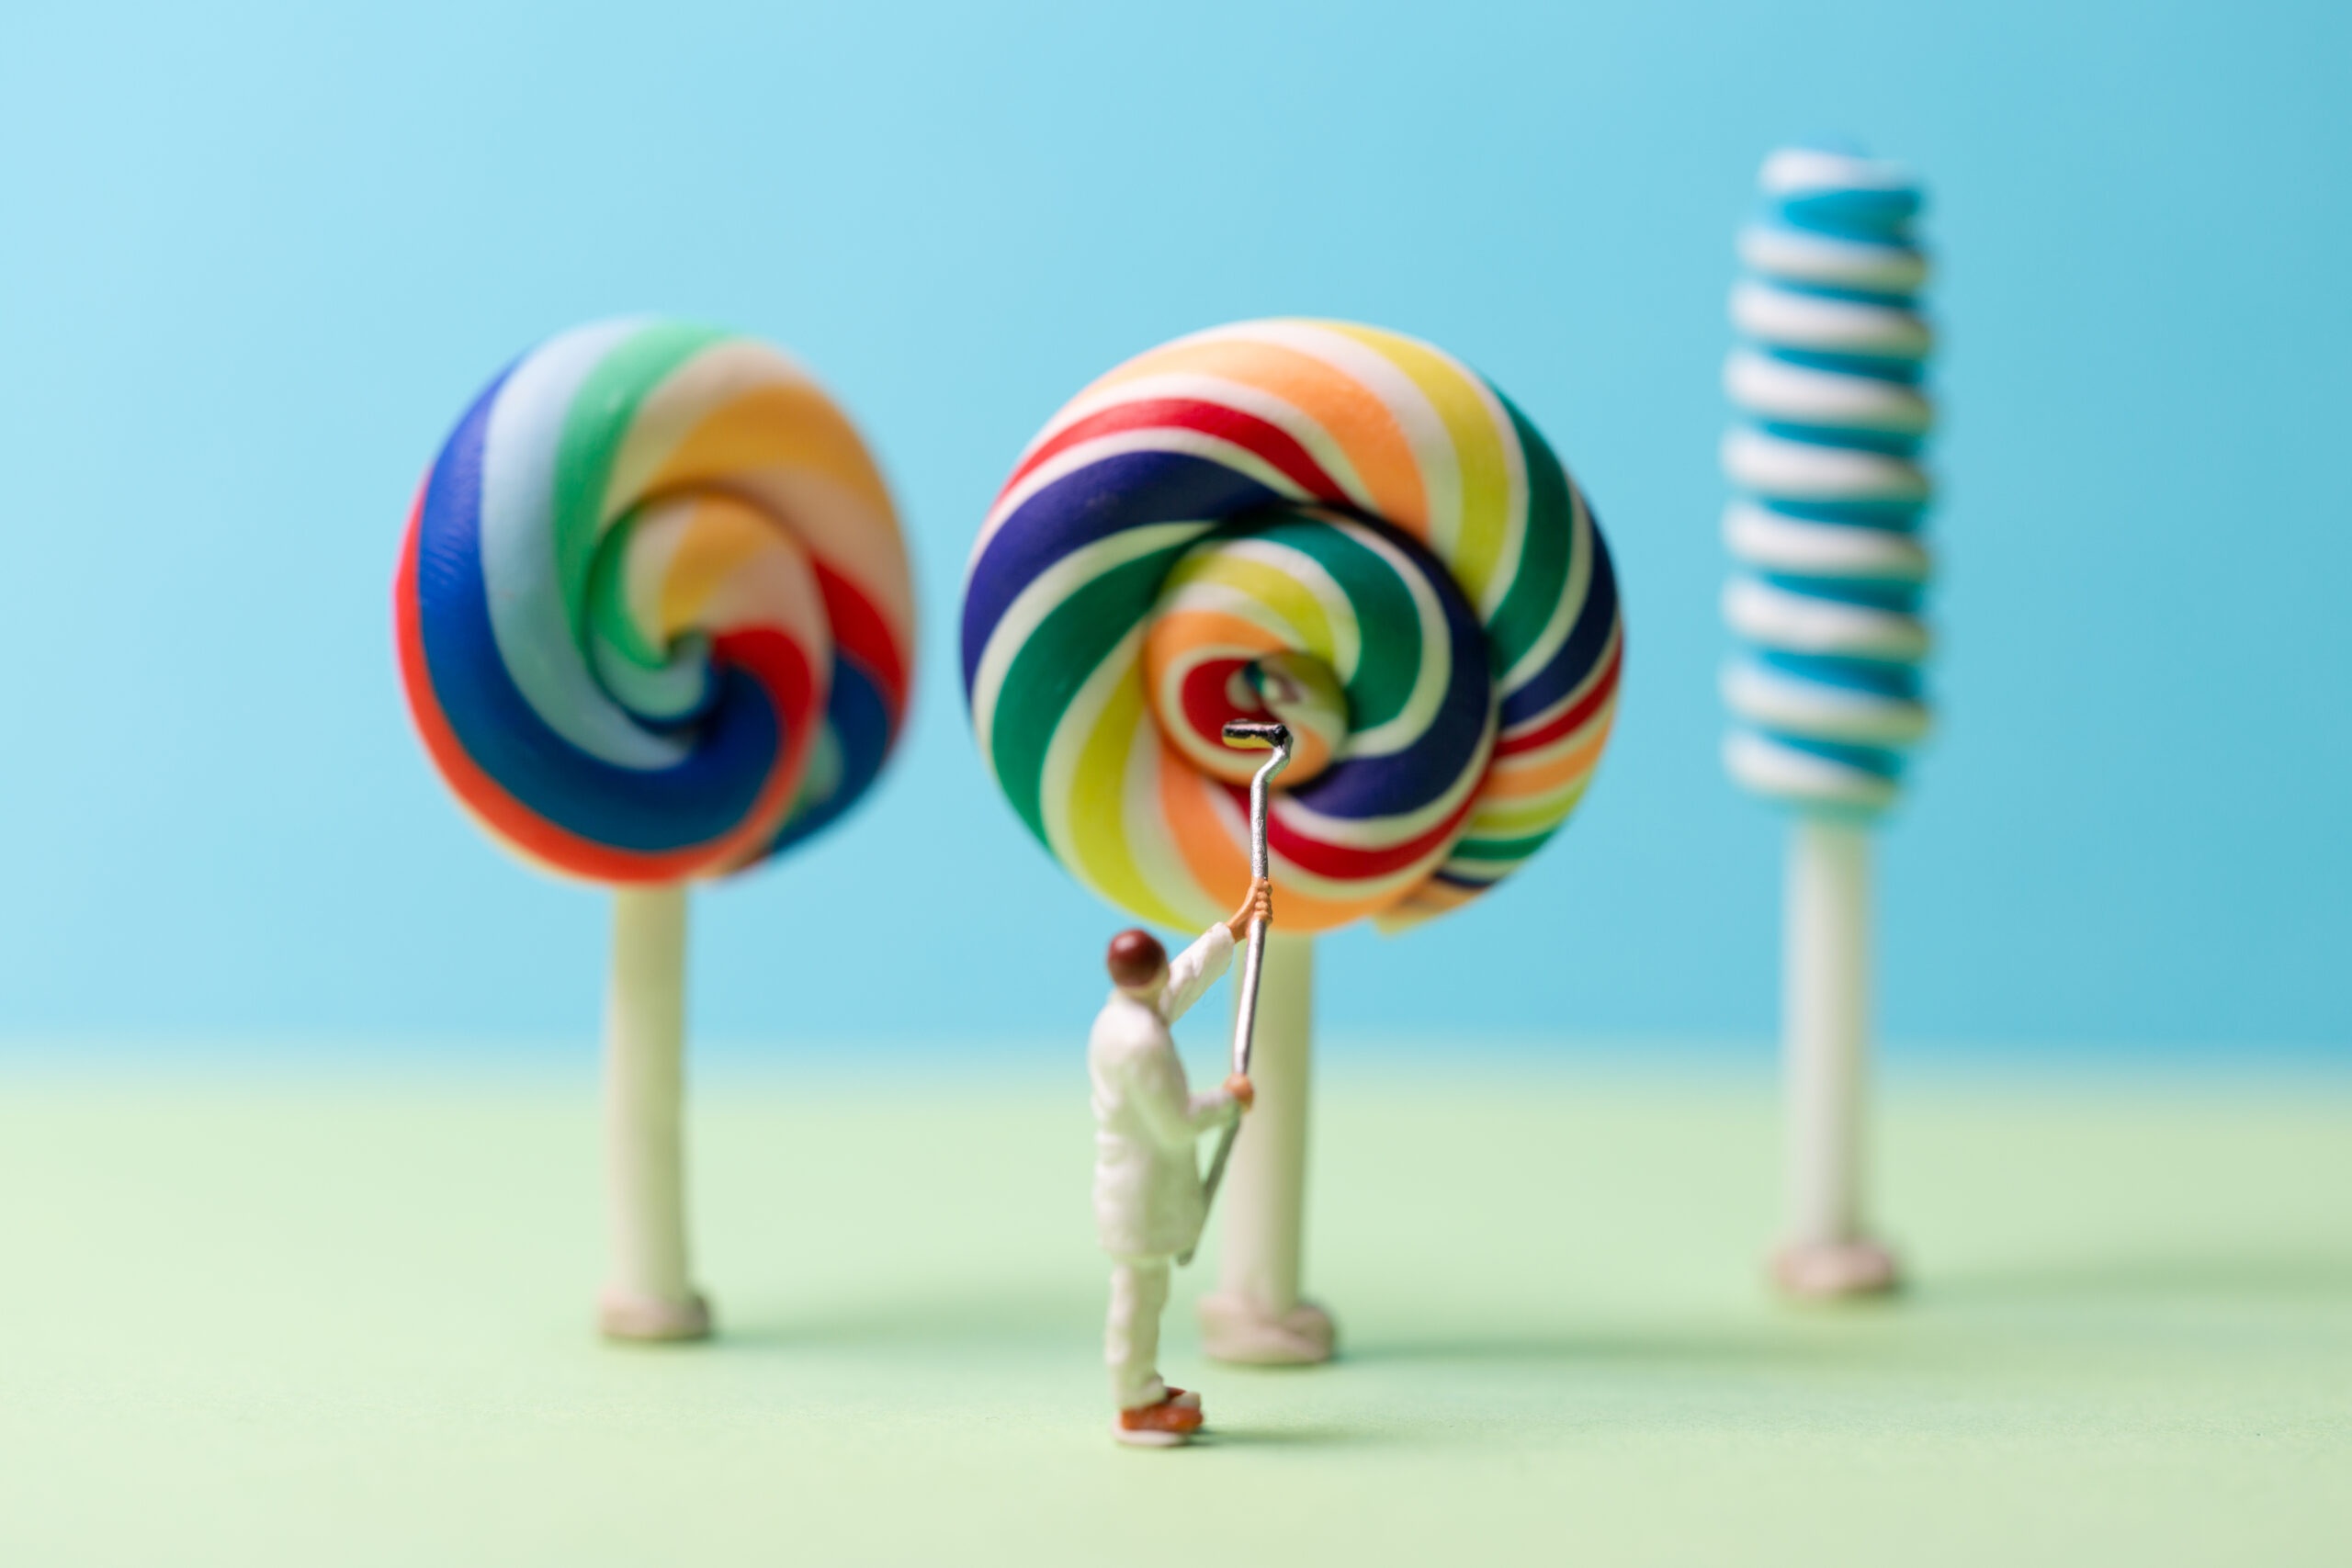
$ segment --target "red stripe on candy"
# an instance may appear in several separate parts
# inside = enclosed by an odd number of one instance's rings
[[[1234,674],[1245,667],[1246,661],[1235,659],[1205,660],[1188,671],[1181,687],[1181,701],[1185,722],[1200,737],[1220,739],[1227,719],[1240,716],[1235,710],[1229,696],[1229,683]]]
[[[1613,648],[1599,681],[1563,714],[1535,730],[1504,738],[1498,745],[1498,754],[1508,755],[1536,750],[1577,729],[1590,719],[1614,693],[1618,680],[1623,648],[1622,636]]]
[[[1284,475],[1309,497],[1335,504],[1347,504],[1345,493],[1294,436],[1256,415],[1219,404],[1191,399],[1147,399],[1118,404],[1090,415],[1063,429],[1023,461],[999,492],[999,500],[1033,470],[1057,454],[1080,443],[1119,432],[1155,428],[1183,429],[1212,435],[1245,448]]]
[[[819,584],[834,641],[876,679],[889,709],[893,729],[903,714],[909,680],[903,651],[881,612],[851,581],[811,556],[810,562]]]
[[[1449,817],[1431,829],[1404,843],[1374,851],[1327,843],[1294,830],[1276,814],[1269,811],[1268,838],[1270,851],[1306,872],[1334,881],[1367,881],[1409,867],[1442,848],[1454,834],[1476,803],[1477,794],[1473,790]],[[1246,786],[1226,786],[1246,821],[1249,792]]]

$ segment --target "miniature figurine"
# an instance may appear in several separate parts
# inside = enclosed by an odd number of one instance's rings
[[[1224,972],[1250,925],[1271,920],[1271,883],[1259,877],[1235,916],[1210,928],[1170,963],[1159,941],[1140,929],[1123,931],[1110,942],[1106,964],[1114,987],[1093,1026],[1089,1042],[1089,1066],[1098,1132],[1093,1196],[1100,1243],[1114,1265],[1104,1348],[1116,1407],[1113,1436],[1130,1446],[1168,1447],[1184,1443],[1204,1420],[1198,1394],[1166,1385],[1156,1366],[1159,1332],[1174,1258],[1192,1251],[1205,1218],[1206,1203],[1197,1161],[1197,1138],[1229,1124],[1252,1103],[1250,1081],[1237,1071],[1216,1090],[1193,1096],[1169,1029]]]

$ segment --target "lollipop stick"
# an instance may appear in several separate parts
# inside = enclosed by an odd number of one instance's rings
[[[613,958],[606,1011],[605,1129],[613,1272],[601,1300],[601,1326],[609,1337],[638,1339],[693,1338],[708,1333],[708,1307],[689,1282],[684,1219],[682,1121],[685,887],[675,886],[616,890]]]
[[[1237,1143],[1227,1172],[1218,1290],[1200,1304],[1205,1348],[1221,1359],[1242,1361],[1320,1361],[1330,1354],[1330,1327],[1318,1310],[1301,1307],[1301,1265],[1313,1010],[1314,938],[1278,931],[1268,932],[1257,994],[1251,1077],[1255,1096],[1246,1135]]]
[[[1866,1235],[1863,1210],[1862,1130],[1870,1025],[1870,841],[1866,829],[1854,823],[1802,814],[1792,822],[1786,888],[1783,1021],[1786,1065],[1788,1235],[1776,1265],[1783,1287],[1803,1295],[1840,1295],[1883,1289],[1893,1282],[1892,1259]]]
[[[1268,831],[1269,785],[1288,763],[1292,741],[1289,731],[1282,725],[1238,723],[1225,727],[1228,745],[1261,739],[1271,744],[1273,754],[1253,775],[1250,795],[1250,865],[1253,882],[1270,877],[1271,870]],[[1254,917],[1248,927],[1248,947],[1237,993],[1230,1072],[1246,1077],[1251,1070],[1257,998],[1270,922]],[[1204,1182],[1204,1215],[1214,1205],[1241,1126],[1238,1116],[1223,1129]],[[1197,1239],[1193,1247],[1178,1256],[1178,1264],[1188,1267],[1197,1248]]]

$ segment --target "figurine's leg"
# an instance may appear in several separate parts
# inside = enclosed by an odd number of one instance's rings
[[[1788,871],[1783,1021],[1787,1108],[1789,1232],[1771,1266],[1778,1285],[1792,1295],[1819,1299],[1883,1292],[1895,1284],[1896,1269],[1891,1254],[1869,1235],[1863,1211],[1863,1154],[1870,1003],[1869,839],[1863,827],[1802,816],[1792,826]]]
[[[1242,1122],[1219,1200],[1223,1209],[1219,1288],[1198,1307],[1205,1349],[1217,1359],[1253,1364],[1299,1364],[1323,1361],[1331,1356],[1336,1334],[1328,1313],[1300,1295],[1312,1030],[1313,938],[1269,931],[1258,995],[1251,1069],[1256,1103]]]
[[[684,1003],[686,893],[683,886],[618,889],[615,895],[615,938],[606,1020],[605,1126],[612,1255],[610,1278],[600,1298],[600,1326],[608,1337],[645,1340],[696,1339],[710,1332],[708,1305],[690,1283],[685,1235],[682,1134]]]
[[[1105,1337],[1105,1361],[1110,1371],[1115,1407],[1124,1410],[1156,1404],[1167,1397],[1168,1390],[1157,1369],[1157,1357],[1163,1313],[1170,1293],[1170,1260],[1164,1257],[1118,1257],[1114,1261],[1110,1308]]]

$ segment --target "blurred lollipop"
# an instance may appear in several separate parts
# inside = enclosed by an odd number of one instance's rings
[[[1725,620],[1743,646],[1725,671],[1723,693],[1733,717],[1724,760],[1736,783],[1794,811],[1788,864],[1783,1001],[1788,1104],[1789,1233],[1773,1266],[1783,1289],[1808,1297],[1883,1291],[1896,1278],[1892,1256],[1870,1236],[1862,1207],[1862,1099],[1870,1026],[1869,829],[1895,799],[1906,751],[1928,728],[1919,670],[1929,642],[1919,613],[1930,560],[1917,536],[1931,491],[1918,460],[1932,418],[1922,387],[1931,339],[1917,305],[1927,265],[1913,232],[1922,192],[1905,170],[1847,152],[1801,148],[1774,152],[1761,170],[1766,212],[1739,239],[1747,273],[1732,293],[1732,318],[1741,338],[1725,368],[1726,388],[1741,416],[1724,443],[1724,467],[1736,492],[1724,525],[1736,569],[1724,598]]]
[[[427,475],[408,530],[395,592],[400,665],[413,716],[433,761],[459,802],[492,838],[530,864],[615,888],[615,942],[606,1021],[606,1116],[614,1270],[599,1303],[605,1333],[631,1338],[691,1338],[708,1332],[708,1308],[690,1280],[684,1215],[681,1117],[686,885],[758,865],[837,818],[875,780],[900,727],[910,664],[911,594],[902,544],[885,482],[848,418],[797,363],[764,344],[674,321],[624,320],[580,327],[540,344],[492,382],[460,421]]]

